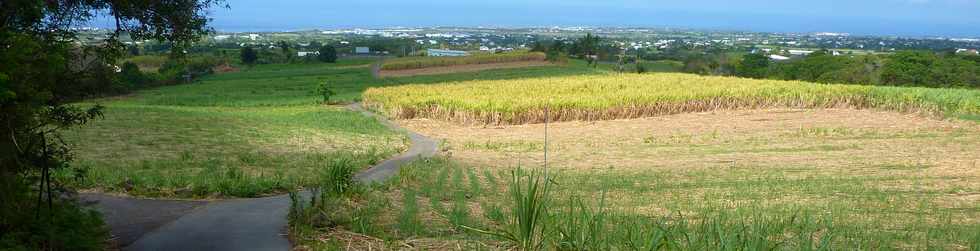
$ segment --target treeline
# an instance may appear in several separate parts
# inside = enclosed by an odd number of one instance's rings
[[[110,95],[126,93],[135,90],[154,87],[186,83],[198,78],[214,73],[215,69],[223,66],[230,68],[228,59],[224,57],[206,56],[194,56],[183,58],[173,58],[159,57],[163,60],[156,72],[141,70],[140,66],[137,62],[131,61],[125,61],[119,66],[118,73],[114,77],[106,79],[106,89],[102,93]]]
[[[835,56],[827,51],[818,51],[805,57],[783,62],[773,62],[767,56],[760,54],[746,54],[732,66],[733,75],[744,77],[808,81],[822,83],[838,83],[871,85],[910,86],[956,88],[980,88],[980,57],[960,55],[949,53],[937,53],[929,51],[901,51],[888,55],[849,55]]]
[[[246,45],[238,50],[240,62],[245,65],[264,64],[301,63],[320,62],[335,63],[338,57],[338,49],[332,45],[324,45],[317,42],[311,42],[308,46],[294,47],[283,41],[279,41],[277,45],[269,48],[257,47]],[[302,56],[298,55],[300,51],[307,53]]]

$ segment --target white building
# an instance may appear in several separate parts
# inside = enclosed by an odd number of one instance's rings
[[[370,52],[370,48],[368,47],[355,47],[355,54],[369,54]]]
[[[813,51],[799,50],[790,50],[788,51],[791,55],[796,56],[806,56],[813,53]]]
[[[297,51],[297,56],[302,57],[311,56],[315,56],[319,55],[319,53],[318,51],[308,52],[303,51],[299,51],[298,53]]]
[[[769,56],[770,59],[776,61],[781,61],[788,60],[791,58],[774,54]]]
[[[427,50],[427,55],[429,56],[438,57],[442,57],[463,56],[467,56],[470,54],[464,51],[447,50],[437,49],[429,49]]]

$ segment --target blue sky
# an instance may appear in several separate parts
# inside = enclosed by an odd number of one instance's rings
[[[401,26],[482,26],[505,27],[548,26],[558,25],[674,27],[737,30],[788,32],[847,32],[859,34],[929,36],[963,36],[980,37],[980,0],[813,0],[807,1],[785,0],[743,0],[735,1],[713,0],[679,0],[665,1],[643,0],[490,0],[414,0],[340,1],[304,0],[228,0],[231,9],[213,9],[214,28],[228,31]]]

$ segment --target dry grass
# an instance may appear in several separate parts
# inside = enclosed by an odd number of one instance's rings
[[[980,202],[972,189],[955,190],[964,187],[980,187],[980,155],[980,125],[971,122],[939,120],[892,112],[842,109],[807,110],[775,109],[683,114],[641,119],[587,122],[562,122],[549,125],[549,161],[551,166],[574,173],[610,173],[624,176],[639,175],[660,172],[664,179],[679,180],[691,179],[691,173],[734,172],[762,173],[779,172],[781,178],[791,179],[825,175],[845,177],[859,176],[886,180],[870,184],[880,189],[909,190],[951,193],[938,199],[951,206]],[[462,125],[436,120],[414,119],[399,121],[406,127],[445,141],[445,147],[453,158],[474,166],[492,168],[504,168],[518,164],[534,166],[542,164],[544,124],[479,127]],[[800,198],[781,198],[792,201]]]

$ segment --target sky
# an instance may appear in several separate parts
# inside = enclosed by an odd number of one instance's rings
[[[807,1],[787,0],[676,0],[666,1],[644,0],[392,0],[358,1],[310,0],[226,0],[230,7],[212,9],[213,26],[220,31],[272,31],[317,28],[361,28],[437,26],[530,27],[554,26],[627,27],[662,27],[772,32],[839,32],[872,35],[980,37],[980,0],[811,0]]]

